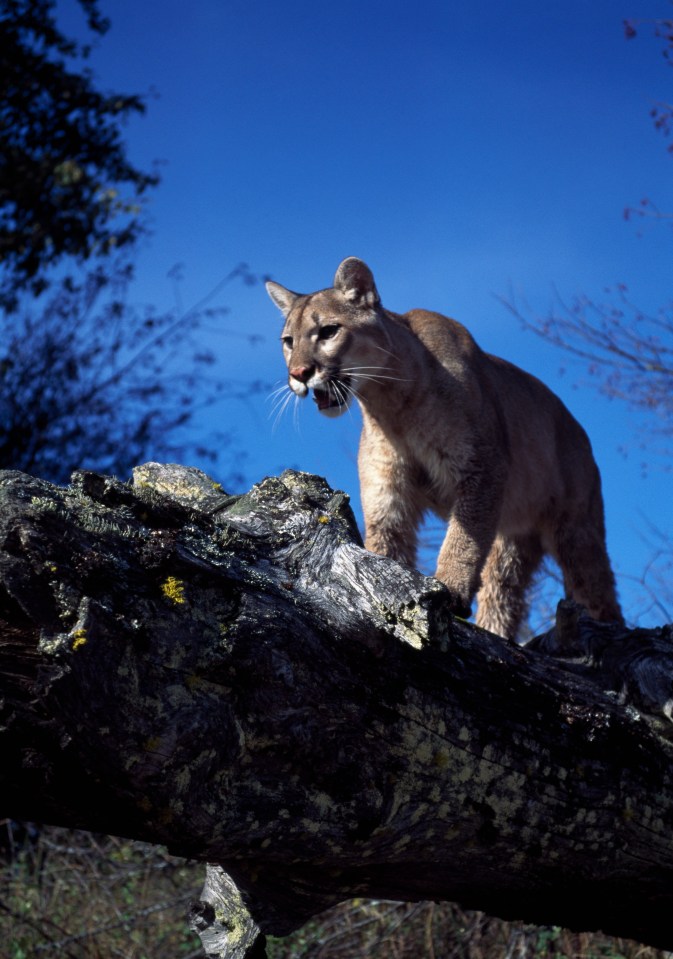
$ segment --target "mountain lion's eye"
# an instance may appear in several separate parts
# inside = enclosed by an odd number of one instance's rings
[[[329,325],[326,325],[320,328],[318,332],[318,340],[330,339],[334,337],[340,328],[338,324],[333,324]]]
[[[290,349],[292,348],[293,344],[293,336],[286,335],[281,337],[281,342],[282,340],[283,345]]]

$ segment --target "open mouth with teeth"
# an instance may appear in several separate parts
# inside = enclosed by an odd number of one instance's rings
[[[329,381],[323,386],[313,388],[313,399],[321,412],[331,410],[337,410],[344,411],[349,404],[350,397],[348,390],[348,382],[344,379],[337,382]]]

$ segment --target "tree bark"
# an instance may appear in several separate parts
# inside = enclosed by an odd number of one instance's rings
[[[497,916],[606,932],[673,949],[673,813],[671,725],[673,630],[644,631],[593,623],[572,604],[561,604],[556,628],[521,649],[449,615],[448,593],[438,581],[364,551],[347,498],[316,477],[290,471],[257,485],[243,497],[228,496],[199,470],[148,464],[135,470],[133,485],[81,471],[66,489],[15,472],[0,473],[0,814],[165,843],[173,853],[213,863],[193,919],[209,954],[232,957],[262,955],[262,933],[286,934],[326,907],[351,896],[452,900]]]

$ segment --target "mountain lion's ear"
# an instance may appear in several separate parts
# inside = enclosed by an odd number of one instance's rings
[[[272,281],[267,281],[265,285],[268,293],[271,299],[280,310],[286,319],[299,295],[285,288],[281,285]]]
[[[337,270],[334,281],[334,287],[343,293],[348,300],[362,306],[366,305],[372,307],[380,302],[380,298],[376,288],[372,272],[364,262],[354,257],[350,257],[342,261]]]

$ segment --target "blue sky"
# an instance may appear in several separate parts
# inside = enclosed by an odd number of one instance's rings
[[[154,92],[147,116],[132,122],[125,131],[131,157],[141,167],[161,160],[162,183],[151,199],[153,236],[139,257],[134,299],[161,307],[173,306],[176,295],[167,274],[176,263],[184,265],[180,296],[186,305],[197,302],[240,261],[301,293],[329,286],[340,259],[355,254],[370,263],[385,305],[398,312],[419,306],[446,313],[466,324],[482,347],[534,372],[555,389],[588,430],[603,474],[610,547],[628,614],[644,623],[659,623],[664,616],[640,597],[628,577],[639,577],[652,552],[643,538],[645,519],[671,530],[670,480],[658,460],[643,479],[636,421],[623,407],[599,397],[569,358],[522,329],[498,298],[514,296],[534,313],[579,293],[602,299],[605,289],[625,282],[640,307],[654,310],[670,300],[672,236],[664,224],[625,223],[622,209],[646,196],[670,210],[673,161],[647,115],[655,101],[670,98],[672,74],[646,27],[632,42],[624,40],[623,18],[673,16],[671,3],[623,0],[451,0],[413,3],[220,0],[102,1],[113,28],[97,45],[91,64],[102,87],[131,92]],[[328,422],[308,402],[274,426],[270,402],[261,396],[212,410],[208,415],[231,427],[250,483],[290,466],[318,473],[350,494],[359,512],[356,458],[359,414]],[[232,310],[222,326],[264,337],[256,346],[231,336],[219,338],[218,375],[241,382],[260,378],[273,385],[284,380],[279,315],[262,288],[230,285],[218,301]],[[59,0],[62,26],[68,33],[80,33],[84,22],[76,0]]]

